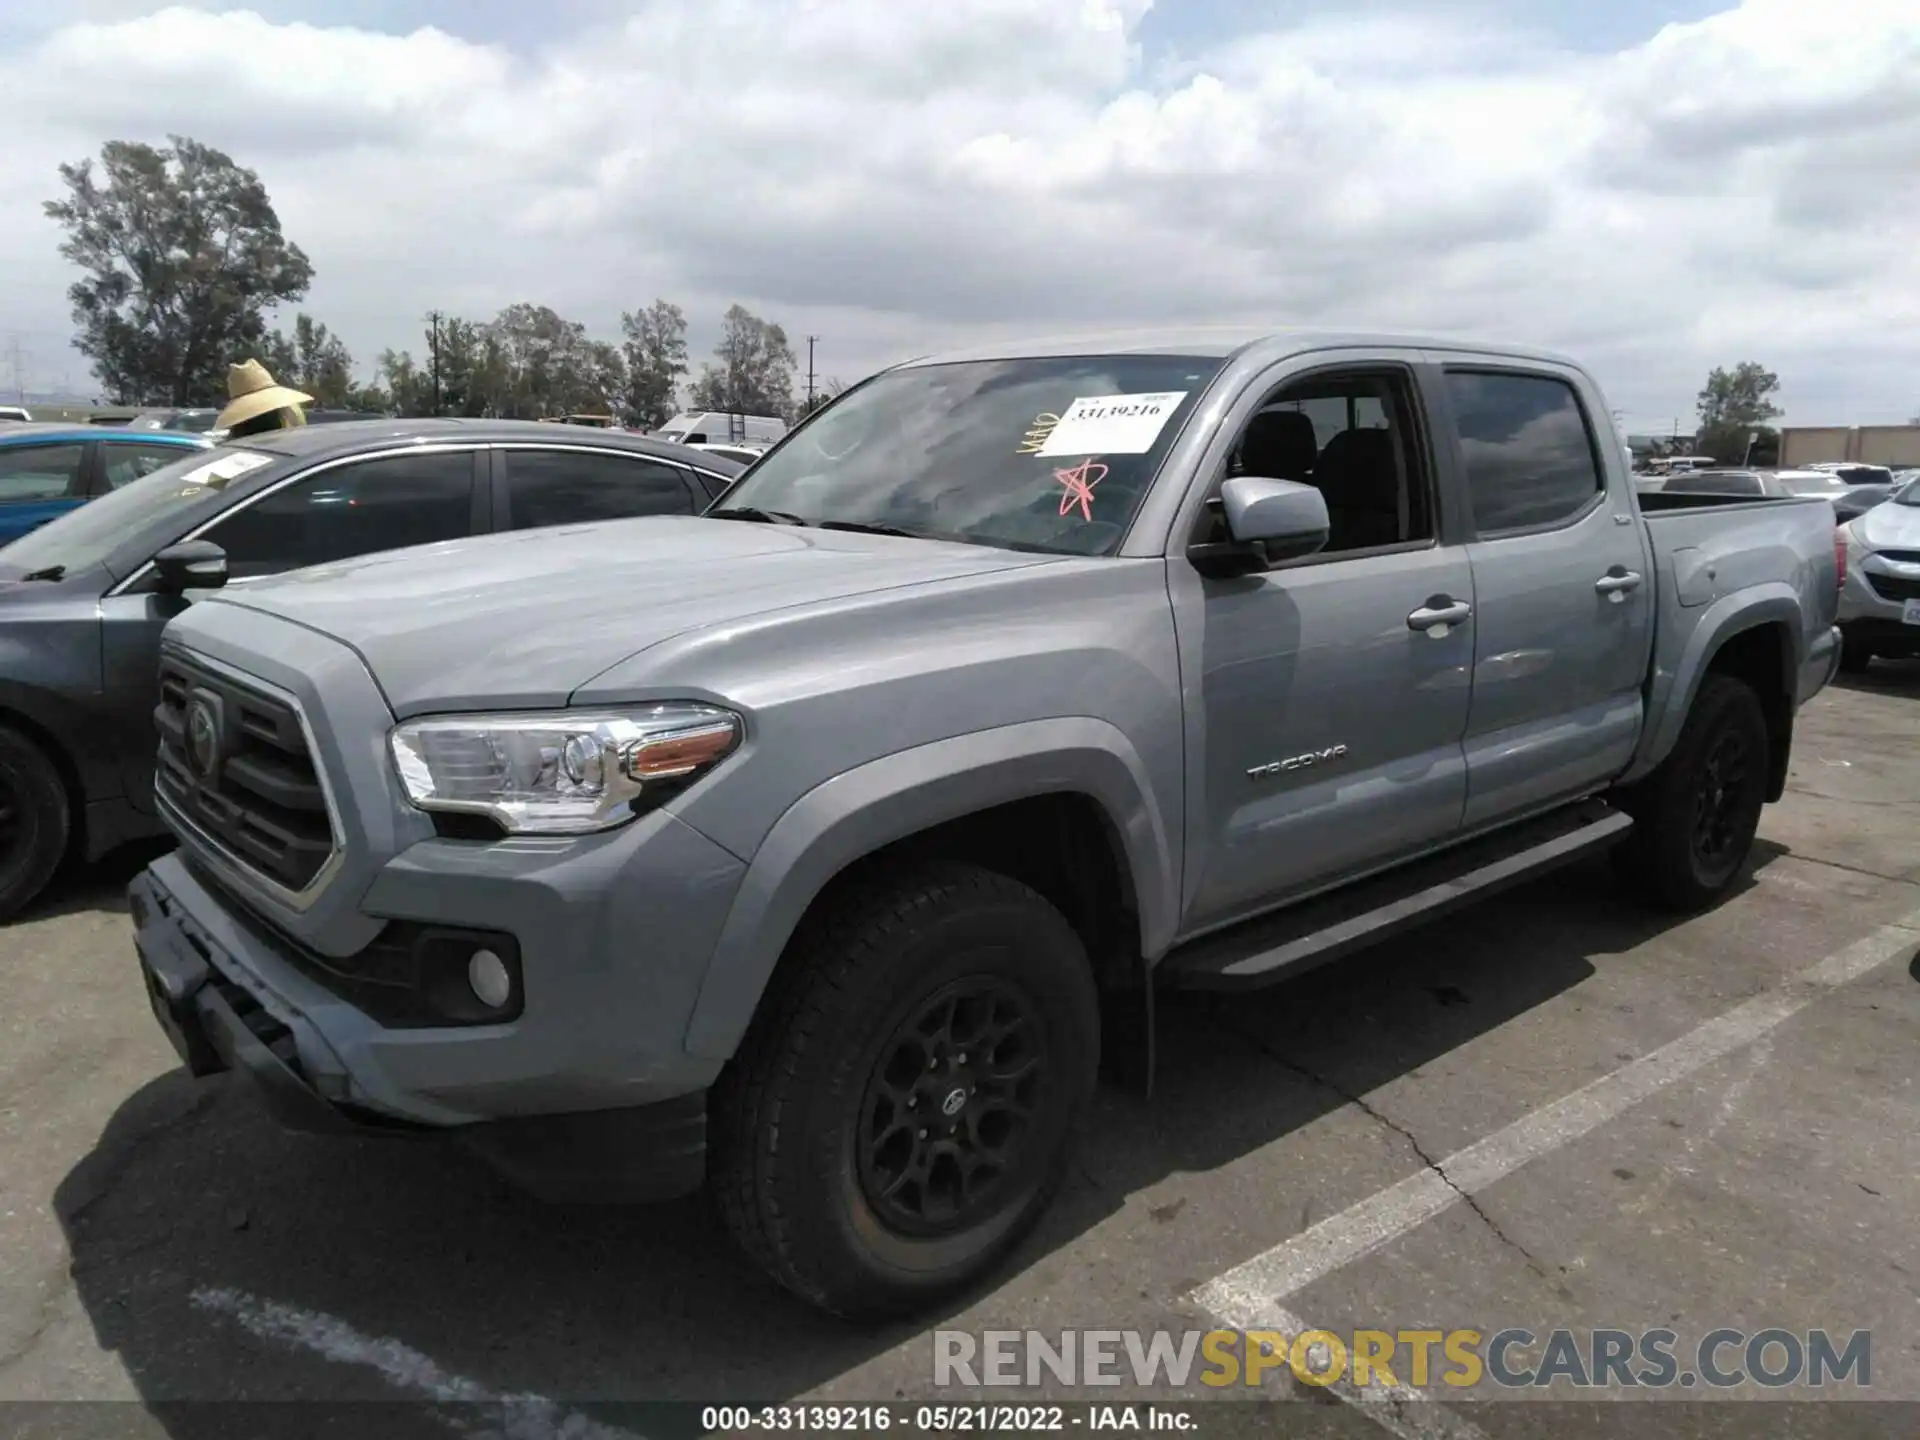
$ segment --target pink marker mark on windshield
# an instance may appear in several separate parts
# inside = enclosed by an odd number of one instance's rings
[[[1077,466],[1053,471],[1055,478],[1064,488],[1058,514],[1066,517],[1077,504],[1085,521],[1091,521],[1091,508],[1094,487],[1108,474],[1108,467],[1090,457]]]

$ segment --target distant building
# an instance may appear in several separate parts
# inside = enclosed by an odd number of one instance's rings
[[[1794,467],[1820,462],[1851,462],[1897,467],[1920,467],[1920,424],[1853,427],[1789,427],[1782,430],[1780,465]]]

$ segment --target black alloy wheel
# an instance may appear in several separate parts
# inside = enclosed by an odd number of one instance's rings
[[[1008,978],[979,974],[950,984],[917,1006],[881,1046],[861,1107],[862,1123],[856,1164],[862,1191],[881,1219],[904,1234],[937,1235],[963,1229],[992,1207],[1008,1176],[1020,1173],[1023,1147],[1047,1088],[1047,1035],[1031,999]]]
[[[1729,893],[1752,848],[1767,795],[1772,758],[1770,725],[1757,693],[1744,680],[1725,673],[1709,673],[1697,691],[1677,741],[1664,761],[1647,778],[1609,797],[1634,817],[1634,827],[1614,852],[1615,865],[1634,887],[1665,908],[1683,913],[1704,908]]]

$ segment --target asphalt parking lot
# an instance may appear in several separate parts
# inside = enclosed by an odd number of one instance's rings
[[[187,1080],[153,1023],[135,977],[121,892],[144,856],[128,855],[66,885],[0,938],[0,1401],[144,1401],[83,1411],[0,1406],[0,1429],[212,1436],[223,1412],[169,1405],[212,1400],[484,1400],[518,1396],[533,1434],[635,1428],[599,1402],[915,1399],[934,1396],[932,1330],[1315,1325],[1333,1330],[1673,1328],[1686,1342],[1718,1327],[1870,1333],[1873,1399],[1920,1399],[1920,665],[1876,667],[1803,711],[1787,800],[1767,811],[1750,881],[1718,911],[1675,924],[1622,900],[1604,863],[1570,871],[1251,1000],[1170,1002],[1156,1096],[1104,1092],[1069,1189],[996,1286],[925,1326],[863,1332],[824,1319],[761,1281],[697,1200],[649,1211],[559,1210],[521,1198],[464,1157],[436,1147],[291,1136],[273,1128],[236,1084]],[[1289,1434],[1569,1434],[1568,1393],[1478,1388],[1444,1406],[1351,1402],[1293,1383]],[[1661,1432],[1758,1433],[1761,1405],[1808,1395],[1749,1387],[1663,1415]],[[1795,1434],[1910,1433],[1917,1410],[1825,1404],[1791,1410]],[[1700,1390],[1642,1391],[1637,1399],[1700,1400]]]

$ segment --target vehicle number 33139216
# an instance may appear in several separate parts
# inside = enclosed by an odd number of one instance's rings
[[[1902,614],[1903,623],[1909,625],[1920,626],[1920,598],[1904,600]]]
[[[1076,397],[1061,415],[1037,453],[1044,456],[1112,454],[1142,454],[1151,449],[1163,428],[1185,398],[1187,392],[1150,392],[1142,393]]]
[[[781,1404],[766,1406],[730,1405],[704,1406],[700,1415],[703,1432],[742,1433],[773,1432],[832,1432],[861,1435],[898,1430],[904,1434],[996,1432],[1000,1433],[1063,1432],[1069,1428],[1065,1407],[1055,1404]],[[1076,1417],[1075,1428],[1144,1428],[1136,1416],[1132,1425],[1090,1425]]]

